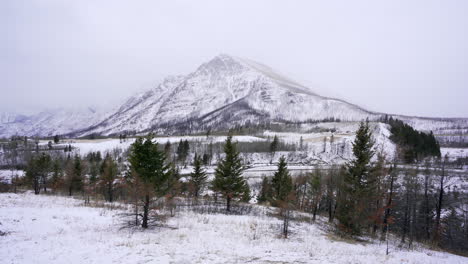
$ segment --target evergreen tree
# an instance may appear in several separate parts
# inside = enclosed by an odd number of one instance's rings
[[[281,156],[279,160],[278,167],[278,168],[274,175],[272,179],[272,183],[273,199],[277,200],[278,201],[286,201],[287,198],[289,194],[292,190],[293,189],[292,180],[287,167],[287,163],[284,156]]]
[[[210,162],[210,156],[206,153],[204,153],[203,156],[202,161],[204,166],[208,166]]]
[[[165,191],[166,205],[170,210],[171,216],[175,215],[176,204],[174,199],[176,196],[181,194],[182,190],[182,185],[180,179],[180,173],[178,168],[174,163],[170,163],[172,164],[169,164],[168,178]]]
[[[279,140],[277,136],[275,135],[272,142],[271,141],[270,147],[270,151],[271,153],[275,153],[278,149],[279,144]]]
[[[143,200],[142,228],[148,228],[148,223],[150,207],[152,199],[155,195],[159,197],[165,194],[167,190],[167,184],[170,174],[168,173],[169,169],[169,166],[165,164],[165,156],[164,152],[158,150],[158,146],[157,143],[153,143],[152,137],[150,136],[144,139],[140,137],[131,146],[129,157],[130,168],[134,177],[138,177],[138,180],[134,179],[134,181],[141,182],[143,189],[141,193]]]
[[[187,158],[189,151],[189,144],[187,140],[183,141],[181,139],[177,148],[177,154],[179,161],[181,161],[185,163],[186,158]]]
[[[76,191],[82,191],[83,189],[83,169],[80,157],[76,154],[75,157],[73,161],[69,160],[68,163],[67,174],[67,178],[68,190],[69,196],[72,196],[73,192]]]
[[[55,159],[52,166],[52,172],[51,185],[53,192],[56,192],[59,188],[61,186],[62,180],[62,170],[61,163],[59,159]]]
[[[188,140],[185,140],[183,146],[183,154],[185,158],[187,157],[189,153],[190,147]]]
[[[109,154],[108,154],[103,162],[101,166],[100,183],[102,189],[104,194],[104,196],[108,202],[113,202],[114,200],[114,196],[115,182],[117,178],[118,172],[118,168],[116,163]]]
[[[170,140],[168,140],[165,145],[164,148],[164,150],[166,157],[170,157],[171,151],[171,143],[168,141]]]
[[[287,168],[287,164],[284,156],[281,156],[278,164],[278,168],[274,175],[272,179],[272,189],[273,193],[274,205],[280,208],[280,214],[283,218],[282,234],[286,239],[288,236],[288,231],[290,216],[290,211],[293,205],[292,203],[295,199],[295,193],[293,192],[293,188],[292,179]]]
[[[58,135],[55,135],[54,138],[54,143],[57,144],[60,142],[60,139]]]
[[[258,203],[263,203],[269,201],[272,197],[272,187],[270,182],[268,178],[264,176],[262,179],[261,187],[259,195],[258,194],[257,199]]]
[[[312,205],[313,221],[315,221],[322,193],[322,181],[321,183],[322,174],[320,170],[316,169],[313,174],[310,175],[308,185],[309,185],[309,189],[308,195],[310,199]]]
[[[194,166],[193,171],[190,176],[190,183],[192,188],[192,192],[194,197],[197,198],[201,193],[206,185],[207,179],[208,177],[205,170],[202,166],[202,160],[199,156],[195,155],[194,162]]]
[[[243,171],[246,169],[243,165],[241,159],[237,150],[236,144],[232,142],[232,136],[228,136],[224,147],[225,157],[219,161],[218,165],[215,171],[215,177],[212,183],[212,190],[215,192],[219,192],[226,200],[226,209],[229,213],[231,206],[231,200],[243,195],[247,184],[245,180],[242,175]]]
[[[361,123],[356,135],[355,141],[353,143],[353,149],[354,159],[347,164],[347,170],[344,179],[341,198],[339,202],[339,208],[337,217],[339,221],[342,230],[353,235],[358,235],[361,233],[361,229],[368,219],[368,216],[365,209],[369,200],[369,194],[371,193],[373,184],[369,176],[371,171],[371,166],[370,161],[374,154],[373,147],[374,143],[371,138],[371,133],[368,121]]]
[[[44,190],[46,190],[47,181],[51,166],[51,159],[49,155],[42,153],[40,156],[32,157],[28,163],[26,170],[26,178],[30,180],[33,188],[36,195],[40,193],[41,187],[44,187]]]
[[[252,197],[251,195],[251,191],[249,186],[250,185],[246,184],[244,186],[243,194],[242,192],[241,202],[248,203],[249,203]]]

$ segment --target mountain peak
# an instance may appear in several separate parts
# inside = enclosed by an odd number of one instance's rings
[[[199,67],[197,71],[201,71],[213,73],[214,72],[229,72],[246,70],[247,68],[242,64],[240,60],[233,56],[231,56],[227,54],[221,53],[209,61],[203,64]]]

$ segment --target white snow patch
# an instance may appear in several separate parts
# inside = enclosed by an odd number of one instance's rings
[[[390,256],[385,256],[385,245],[376,243],[364,244],[353,244],[329,239],[317,225],[301,222],[292,222],[290,239],[279,239],[281,220],[266,216],[245,216],[205,215],[187,212],[178,214],[166,223],[175,229],[163,228],[134,232],[119,229],[120,219],[117,215],[122,211],[99,208],[83,207],[82,201],[69,198],[42,195],[36,196],[31,193],[21,194],[2,193],[0,197],[0,230],[6,234],[0,238],[0,255],[3,263],[91,263],[258,263],[435,263],[467,263],[467,258],[446,253],[419,248],[413,251],[399,249],[392,243]]]

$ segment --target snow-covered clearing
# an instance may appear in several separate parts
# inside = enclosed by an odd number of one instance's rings
[[[448,155],[448,156],[450,160],[454,160],[458,158],[463,158],[468,157],[468,149],[466,148],[440,148],[442,156]]]
[[[110,138],[106,139],[96,139],[92,140],[82,139],[75,139],[67,140],[63,142],[57,146],[64,145],[70,145],[77,149],[80,155],[84,156],[89,153],[99,151],[102,153],[110,152],[115,149],[119,149],[124,150],[128,149],[135,140],[134,138],[129,138],[123,142],[116,138]],[[155,137],[154,140],[160,144],[164,144],[169,141],[171,144],[175,144],[182,140],[182,141],[187,140],[191,142],[203,142],[207,144],[210,143],[224,142],[228,136],[208,136],[210,137],[202,136],[169,136],[167,137]],[[243,142],[248,142],[265,141],[265,139],[259,137],[253,136],[234,136],[233,139],[234,141]],[[41,144],[44,145],[48,143],[48,141],[42,141]]]
[[[22,178],[25,174],[25,172],[21,170],[0,170],[0,183],[5,183],[10,184],[13,178],[14,179],[16,177]]]
[[[119,210],[82,206],[82,201],[77,199],[41,195],[2,193],[0,197],[0,230],[3,234],[0,239],[0,258],[3,263],[164,263],[373,263],[467,263],[467,258],[420,248],[414,251],[409,251],[396,248],[392,243],[390,256],[385,256],[385,245],[373,244],[350,243],[331,239],[316,225],[303,222],[292,222],[291,227],[291,236],[287,240],[279,238],[281,221],[275,218],[266,216],[247,216],[205,215],[188,212],[182,212],[169,219],[166,225],[172,228],[160,228],[144,231],[120,230]]]

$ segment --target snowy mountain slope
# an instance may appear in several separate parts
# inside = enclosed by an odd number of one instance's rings
[[[67,109],[62,108],[43,111],[37,114],[28,116],[11,114],[9,118],[2,115],[0,126],[0,137],[7,137],[15,135],[28,136],[52,136],[57,134],[61,135],[71,133],[77,129],[87,127],[91,124],[95,124],[102,120],[104,113],[94,108],[78,109]]]
[[[111,114],[101,122],[95,126],[87,129],[89,135],[91,133],[108,134],[117,133],[121,131],[141,131],[146,130],[160,110],[161,107],[171,94],[174,88],[182,82],[183,78],[179,76],[172,76],[165,79],[158,87],[142,93],[130,98],[115,112]]]
[[[70,136],[84,136],[92,134],[113,135],[125,132],[146,132],[150,131],[167,132],[200,132],[209,129],[227,129],[239,125],[252,125],[270,122],[304,122],[337,119],[344,121],[360,121],[365,119],[376,120],[384,114],[369,111],[357,106],[338,99],[324,97],[276,72],[268,66],[246,59],[221,54],[200,66],[193,72],[185,76],[174,76],[166,78],[160,85],[155,88],[133,96],[115,110],[105,113],[91,109],[63,109],[44,111],[35,115],[19,115],[8,113],[0,114],[0,137],[8,137],[13,135],[46,136],[57,134],[66,134]],[[447,128],[458,130],[464,128],[468,129],[468,119],[448,119],[426,118],[392,115],[412,125],[417,129],[427,131],[432,130],[440,134],[445,134]]]
[[[2,124],[6,124],[20,121],[26,118],[28,118],[24,115],[10,112],[4,112],[0,113],[0,125]]]
[[[320,120],[333,118],[344,120],[361,120],[367,118],[376,118],[378,115],[343,101],[319,96],[307,88],[288,79],[275,72],[268,67],[255,62],[222,54],[203,64],[194,72],[184,77],[173,78],[166,80],[157,89],[149,91],[141,97],[131,99],[115,113],[101,123],[79,134],[83,135],[95,133],[106,134],[114,134],[124,131],[142,131],[154,129],[163,129],[167,127],[187,124],[196,129],[202,127],[217,127],[227,125],[243,124],[247,122],[254,123],[269,121],[283,121],[302,122],[310,120]]]

